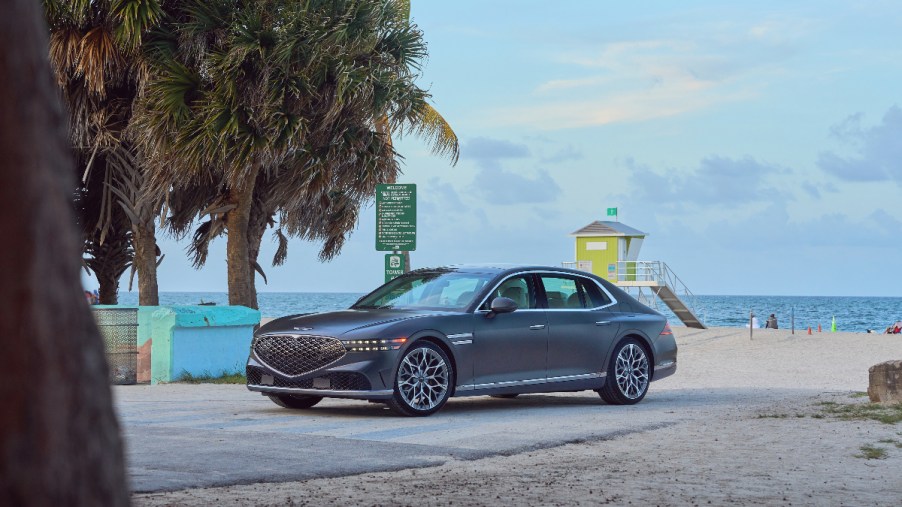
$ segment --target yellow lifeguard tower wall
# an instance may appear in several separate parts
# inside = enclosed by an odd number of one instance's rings
[[[636,261],[644,239],[647,234],[618,222],[606,221],[595,221],[571,234],[575,239],[575,250],[576,268],[593,273],[615,283],[619,280],[628,280],[630,276],[635,276],[635,264],[623,261]]]

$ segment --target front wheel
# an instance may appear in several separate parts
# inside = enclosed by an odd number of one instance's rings
[[[449,398],[454,375],[448,356],[437,346],[428,342],[420,342],[415,344],[401,357],[395,377],[394,393],[387,403],[391,409],[402,415],[409,416],[427,416],[439,410]]]
[[[297,409],[308,409],[319,403],[323,398],[319,396],[295,395],[268,394],[269,399],[278,405],[284,408]]]
[[[604,387],[597,391],[603,400],[609,404],[624,405],[636,404],[644,398],[648,390],[650,378],[650,372],[648,355],[643,347],[637,340],[630,338],[619,342],[613,352],[606,381]]]

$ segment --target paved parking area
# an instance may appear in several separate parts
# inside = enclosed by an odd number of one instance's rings
[[[667,389],[667,379],[653,385],[647,399],[635,406],[608,406],[593,392],[529,395],[510,400],[481,397],[452,399],[439,413],[427,418],[400,418],[381,405],[351,400],[325,400],[311,410],[296,411],[280,408],[259,394],[250,392],[240,385],[199,385],[115,386],[116,401],[126,440],[129,472],[133,492],[148,492],[260,482],[280,482],[439,465],[451,459],[472,459],[558,446],[570,442],[611,439],[641,431],[663,428],[695,418],[710,418],[713,413],[746,410],[795,393],[786,390],[738,389]]]

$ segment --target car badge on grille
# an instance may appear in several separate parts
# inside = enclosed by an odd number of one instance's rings
[[[294,327],[293,329],[297,331],[309,331],[314,329],[311,327]]]

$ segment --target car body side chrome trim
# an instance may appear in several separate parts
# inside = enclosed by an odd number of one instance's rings
[[[455,390],[462,391],[467,391],[481,389],[503,387],[508,387],[539,384],[546,383],[552,383],[601,378],[606,378],[606,372],[599,373],[594,373],[546,378],[490,383],[471,385],[458,386]]]
[[[459,340],[470,339],[473,337],[473,333],[458,333],[456,334],[451,334],[447,335],[447,338],[452,341]]]
[[[266,393],[275,393],[294,394],[331,397],[362,398],[371,398],[376,399],[392,397],[393,390],[352,391],[346,390],[303,389],[293,388],[289,388],[261,385],[249,384],[247,386],[248,390]]]
[[[662,363],[658,365],[655,365],[655,370],[658,371],[673,368],[676,366],[676,361],[670,361],[668,362]]]
[[[463,340],[453,341],[452,344],[455,345],[459,346],[462,345],[467,345],[472,344],[472,339],[465,339],[467,340]]]

